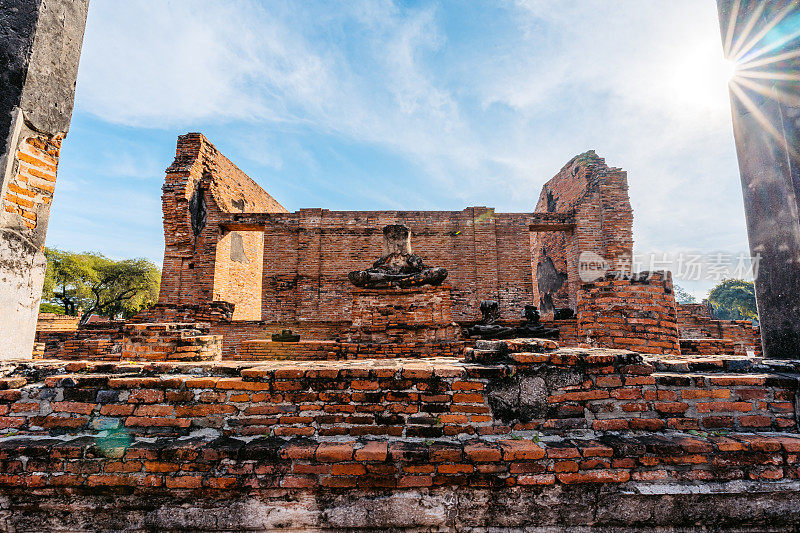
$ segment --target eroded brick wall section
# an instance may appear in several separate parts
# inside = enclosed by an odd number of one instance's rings
[[[536,303],[547,312],[551,306],[576,308],[577,292],[582,282],[578,274],[578,260],[582,252],[591,252],[607,260],[611,270],[629,270],[633,244],[632,233],[633,214],[628,195],[627,174],[620,169],[608,167],[592,150],[574,158],[561,169],[558,174],[544,185],[535,209],[535,213],[558,213],[574,216],[574,229],[567,231],[538,231],[531,234],[532,264],[537,282],[534,287]]]
[[[151,322],[231,322],[233,314],[233,305],[228,302],[215,301],[205,304],[187,305],[157,304],[142,311],[128,321],[129,323]]]
[[[40,352],[36,354],[36,358],[65,360],[88,359],[102,361],[134,360],[169,361],[205,361],[221,359],[223,340],[222,336],[209,333],[210,323],[133,323],[129,324],[119,321],[85,325],[75,331],[63,331],[41,332],[37,333],[37,342],[43,345]]]
[[[552,320],[545,320],[541,323],[546,327],[555,328],[559,330],[558,342],[559,346],[566,347],[575,347],[579,345],[579,342],[577,328],[577,318],[570,318],[572,319]]]
[[[121,344],[124,334],[125,323],[121,321],[113,321],[94,324],[87,324],[72,331],[37,331],[36,342],[44,345],[35,356],[47,359],[85,359],[118,360],[121,349]]]
[[[220,360],[222,355],[222,335],[209,335],[207,326],[196,323],[160,323],[156,324],[140,323],[126,325],[122,343],[121,360],[184,361],[207,361]]]
[[[58,136],[52,138],[41,136],[27,137],[21,141],[15,157],[13,178],[9,183],[2,201],[3,211],[15,215],[18,224],[32,230],[36,230],[40,215],[46,217],[49,210],[48,206],[52,202],[58,162],[62,137]],[[45,206],[45,211],[40,210],[41,206]]]
[[[250,307],[257,298],[236,283],[235,275],[243,275],[249,280],[256,279],[260,274],[262,253],[260,236],[242,238],[242,254],[237,248],[235,257],[247,256],[248,262],[231,260],[230,235],[219,228],[218,220],[222,213],[241,212],[286,212],[281,205],[220,152],[201,134],[191,133],[179,137],[175,161],[167,170],[162,197],[162,206],[164,218],[165,253],[159,302],[163,304],[184,305],[209,303],[214,300],[215,289],[221,294],[237,299],[240,304],[237,315],[247,319],[259,313]],[[221,239],[223,244],[220,256],[220,274],[228,274],[224,279],[215,279],[218,258],[217,245]],[[195,214],[193,226],[190,204],[194,207]]]
[[[56,331],[73,331],[77,330],[78,326],[79,317],[75,317],[66,315],[62,315],[54,313],[39,313],[36,330],[37,330],[37,336],[40,332],[42,333]]]
[[[584,284],[578,294],[578,340],[596,346],[634,350],[641,353],[660,354],[680,354],[677,321],[677,314],[671,272],[645,272],[629,275],[611,272],[604,279],[588,284]]]
[[[382,331],[391,326],[400,325],[447,325],[452,323],[452,310],[449,286],[427,287],[400,289],[353,289],[352,326]]]
[[[318,360],[375,359],[392,359],[401,357],[412,358],[449,357],[461,357],[468,343],[463,341],[440,343],[442,342],[418,342],[383,344],[368,344],[356,342],[341,342],[326,340],[302,340],[298,342],[277,342],[265,339],[248,339],[240,342],[233,353],[229,357],[236,360],[280,360],[295,361]]]
[[[257,486],[304,490],[322,487],[407,488],[447,484],[488,486],[681,481],[797,479],[800,447],[794,404],[799,382],[793,377],[743,367],[740,359],[720,359],[717,371],[697,371],[703,360],[675,359],[672,371],[655,371],[662,359],[644,359],[635,353],[594,349],[562,349],[548,352],[520,351],[542,349],[537,340],[483,342],[481,349],[498,362],[474,365],[450,359],[348,362],[198,363],[32,363],[0,381],[0,428],[15,434],[0,443],[0,484],[77,487],[124,486],[236,489]],[[580,437],[567,437],[565,430],[584,429]],[[75,437],[105,431],[102,439]],[[201,429],[194,438],[176,439]]]
[[[743,434],[721,436],[675,436],[664,440],[639,435],[623,439],[611,435],[585,439],[562,437],[544,442],[528,438],[466,441],[430,445],[423,442],[392,442],[357,439],[340,442],[318,443],[299,438],[284,440],[258,439],[243,441],[197,439],[180,441],[164,438],[144,442],[135,440],[121,447],[111,440],[101,452],[81,438],[45,442],[22,438],[0,443],[0,486],[61,489],[148,488],[148,494],[159,494],[158,488],[194,492],[195,498],[218,497],[260,489],[284,489],[295,493],[313,489],[396,489],[395,497],[412,488],[455,486],[501,490],[514,485],[524,488],[547,485],[606,484],[611,487],[631,480],[656,485],[671,482],[721,482],[733,480],[790,481],[800,478],[796,458],[800,448],[800,439],[789,436],[774,437]],[[114,456],[104,458],[103,451]]]
[[[762,351],[760,333],[759,328],[747,320],[719,320],[711,316],[711,312],[706,304],[677,304],[678,326],[681,339],[693,340],[698,346],[704,344],[709,346],[714,344],[710,339],[727,340],[733,343],[733,352],[726,351],[721,353],[745,354],[751,352],[759,355]]]
[[[736,343],[731,339],[699,338],[701,339],[680,339],[680,349],[682,355],[705,355],[712,356],[736,354]]]
[[[794,516],[788,499],[800,485],[800,439],[796,420],[797,376],[753,358],[644,357],[629,351],[598,349],[554,349],[552,341],[520,339],[480,342],[468,358],[482,363],[447,358],[352,361],[186,362],[115,363],[86,361],[17,363],[0,381],[0,478],[12,509],[62,509],[46,518],[51,524],[77,501],[117,509],[120,498],[134,497],[136,507],[149,513],[136,524],[230,530],[232,521],[199,520],[210,500],[228,511],[242,505],[247,517],[233,529],[251,528],[254,509],[267,516],[280,511],[280,523],[272,521],[267,529],[295,525],[306,530],[338,500],[360,498],[352,504],[362,518],[378,508],[378,522],[338,520],[335,527],[381,527],[394,522],[380,514],[410,499],[433,509],[434,518],[422,514],[397,526],[410,528],[445,523],[434,491],[450,488],[461,494],[446,497],[483,507],[496,500],[504,513],[513,502],[544,498],[546,511],[555,505],[578,523],[587,522],[563,509],[611,498],[615,509],[601,524],[619,524],[619,505],[639,505],[623,499],[632,494],[651,494],[656,508],[685,495],[715,493],[699,501],[705,514],[710,501],[723,512],[735,496],[741,505],[769,509],[783,505],[775,516]],[[93,510],[91,524],[111,524]],[[763,526],[762,514],[740,513]],[[259,495],[274,498],[263,505],[250,498]],[[673,512],[660,523],[675,525]],[[484,516],[477,525],[497,524]],[[682,517],[683,523],[696,523],[696,517]],[[552,523],[563,523],[560,513]]]
[[[404,345],[458,341],[461,336],[461,328],[453,322],[452,311],[451,290],[449,286],[427,287],[400,289],[353,289],[352,326],[343,336],[352,343],[383,344],[390,343]]]

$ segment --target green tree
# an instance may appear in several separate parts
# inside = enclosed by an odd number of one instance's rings
[[[727,320],[758,320],[755,297],[754,282],[737,279],[727,279],[719,283],[710,291],[708,301],[712,304],[716,318]]]
[[[680,304],[697,303],[695,297],[685,289],[679,285],[675,285],[674,290],[676,302]]]
[[[45,253],[48,262],[43,291],[43,308],[54,306],[62,307],[67,315],[78,316],[80,311],[81,323],[85,323],[93,313],[111,318],[120,315],[127,318],[157,301],[160,282],[160,271],[153,263],[145,259],[132,259],[115,261],[97,253],[76,253],[46,248]]]

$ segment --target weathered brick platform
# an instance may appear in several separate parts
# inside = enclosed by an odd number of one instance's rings
[[[232,358],[238,360],[328,360],[353,359],[381,359],[403,357],[456,357],[461,355],[468,343],[464,341],[433,343],[372,344],[323,340],[303,340],[296,342],[278,342],[265,339],[253,339],[240,342],[238,353]]]
[[[306,530],[375,529],[482,530],[488,527],[710,527],[745,527],[780,530],[800,526],[795,508],[800,501],[800,439],[797,422],[798,373],[794,363],[772,363],[742,356],[651,358],[624,350],[555,348],[552,341],[480,341],[466,359],[449,358],[313,361],[138,362],[66,361],[18,362],[6,368],[0,391],[0,476],[2,515],[8,529],[273,529]]]

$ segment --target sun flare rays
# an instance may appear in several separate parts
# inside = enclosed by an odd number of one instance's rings
[[[753,116],[760,126],[794,158],[800,159],[798,148],[789,144],[783,132],[782,119],[770,118],[759,101],[767,102],[774,101],[778,110],[777,117],[783,117],[783,106],[800,107],[800,0],[768,2],[754,2],[746,0],[736,0],[732,5],[728,14],[727,26],[723,34],[723,47],[726,59],[734,63],[729,85],[732,99]]]

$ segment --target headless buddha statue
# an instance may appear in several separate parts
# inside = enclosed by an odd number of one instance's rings
[[[546,327],[540,323],[540,315],[537,307],[533,305],[525,305],[522,312],[522,317],[526,321],[519,327],[509,327],[498,324],[499,316],[499,305],[497,301],[491,300],[485,300],[480,303],[480,310],[482,314],[482,320],[477,324],[466,329],[468,336],[479,337],[485,340],[493,339],[522,338],[536,338],[559,339],[559,329]]]
[[[424,264],[422,258],[412,253],[410,241],[411,233],[408,227],[400,224],[386,225],[383,229],[383,254],[380,259],[374,262],[372,267],[365,270],[350,272],[347,277],[355,286],[365,288],[374,288],[407,287],[427,285],[440,285],[446,278],[448,274],[446,268],[436,267],[430,267]]]

